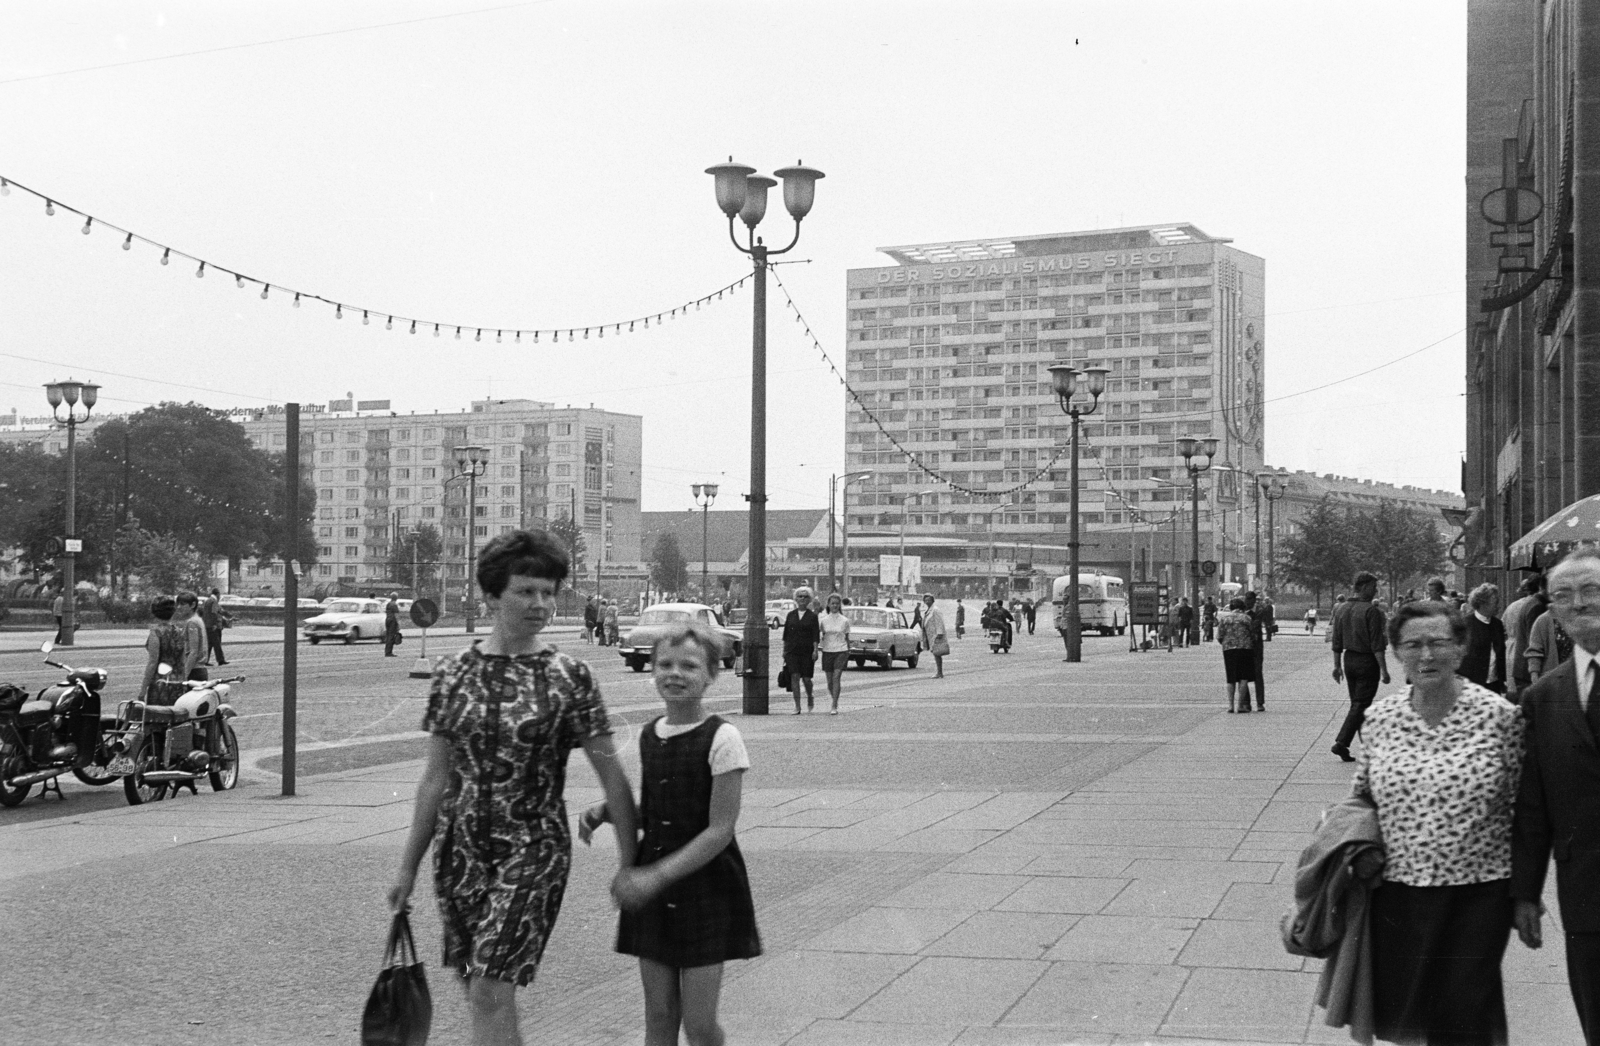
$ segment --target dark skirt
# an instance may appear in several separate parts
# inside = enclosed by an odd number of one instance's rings
[[[762,951],[746,869],[736,842],[732,843],[706,866],[671,886],[638,912],[623,911],[619,921],[616,951],[651,960],[673,968],[683,969],[757,957]],[[640,850],[642,856],[653,851],[648,833]]]
[[[810,648],[800,651],[785,649],[783,656],[783,666],[789,673],[792,678],[812,679],[815,662],[813,652]]]
[[[1506,879],[1468,885],[1420,887],[1385,881],[1372,895],[1371,922],[1375,1032],[1379,1039],[1400,1044],[1451,1044],[1455,1046],[1502,1046],[1509,1040],[1500,966],[1512,926],[1512,904]]]
[[[1252,682],[1255,678],[1255,660],[1253,651],[1249,648],[1226,649],[1223,652],[1227,683]]]

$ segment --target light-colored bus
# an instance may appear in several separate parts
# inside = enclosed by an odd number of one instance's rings
[[[1080,623],[1082,630],[1094,630],[1104,635],[1123,634],[1129,622],[1129,611],[1123,579],[1116,576],[1099,573],[1079,573],[1078,578],[1078,590]],[[1052,600],[1059,612],[1064,605],[1067,595],[1068,575],[1056,577],[1052,585]]]

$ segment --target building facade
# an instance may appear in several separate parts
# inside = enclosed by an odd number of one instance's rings
[[[1219,563],[1213,581],[1241,576],[1253,565],[1229,552],[1228,520],[1251,496],[1252,474],[1262,469],[1264,442],[1264,261],[1186,223],[882,248],[895,265],[851,270],[847,275],[848,380],[861,398],[846,407],[847,468],[873,475],[852,485],[847,519],[852,532],[874,545],[906,526],[908,554],[924,554],[923,577],[940,577],[962,594],[982,594],[991,583],[990,542],[1000,545],[1019,587],[1037,560],[1064,571],[1067,562],[1070,424],[1051,389],[1048,365],[1057,360],[1110,370],[1100,408],[1083,426],[1080,508],[1083,569],[1122,573],[1144,561],[1162,564],[1167,577],[1188,573],[1191,485],[1176,443],[1183,436],[1218,440],[1217,468],[1200,478],[1200,557]],[[951,482],[943,485],[916,468],[910,454]]]
[[[1464,489],[1468,511],[1466,560],[1469,581],[1516,582],[1521,564],[1508,561],[1508,547],[1534,526],[1578,499],[1600,492],[1600,175],[1600,8],[1585,0],[1470,0],[1468,7],[1466,206],[1467,396]]]

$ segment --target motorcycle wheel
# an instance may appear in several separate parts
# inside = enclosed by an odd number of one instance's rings
[[[11,808],[20,804],[28,794],[31,789],[31,783],[15,787],[10,787],[0,784],[0,807]]]
[[[123,778],[126,799],[129,805],[140,805],[144,803],[160,801],[166,797],[168,786],[165,782],[151,784],[144,781],[144,772],[156,769],[158,764],[158,758],[149,739],[141,741],[132,758],[135,770]]]
[[[213,791],[230,790],[236,786],[239,772],[239,748],[236,735],[230,724],[223,723],[221,728],[223,735],[223,752],[220,758],[221,769],[209,771],[209,780]]]
[[[106,774],[103,768],[92,763],[82,768],[74,768],[73,773],[78,780],[87,785],[98,787],[112,784],[123,776],[119,774]]]

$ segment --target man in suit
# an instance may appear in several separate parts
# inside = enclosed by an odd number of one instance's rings
[[[1565,939],[1569,985],[1587,1043],[1600,1046],[1600,551],[1586,549],[1573,553],[1549,574],[1550,612],[1574,642],[1573,657],[1539,678],[1521,697],[1526,726],[1526,749],[1513,827],[1512,894],[1515,926],[1522,941],[1531,949],[1541,946],[1541,898],[1550,855],[1555,853],[1558,898]]]

